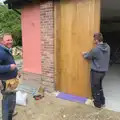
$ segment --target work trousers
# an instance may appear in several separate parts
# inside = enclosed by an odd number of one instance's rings
[[[94,104],[95,106],[100,108],[101,107],[105,104],[105,99],[103,91],[102,82],[105,75],[105,72],[100,72],[92,70],[91,71],[91,84],[92,96],[94,100]]]

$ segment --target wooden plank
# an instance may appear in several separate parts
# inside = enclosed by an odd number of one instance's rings
[[[94,24],[94,28],[95,26],[94,31],[96,32],[100,32],[100,26],[101,14],[100,15],[101,11],[101,6],[100,8],[101,4],[101,0],[94,0],[94,22],[95,20]]]
[[[59,41],[60,36],[60,32],[59,29],[61,29],[60,26],[61,28],[60,22],[61,18],[60,20],[61,16],[60,5],[60,1],[56,1],[58,2],[54,2],[54,58],[55,64],[54,62],[55,66],[55,77],[56,87],[55,85],[56,89],[57,90],[61,89],[59,88],[60,80],[60,73],[59,75],[60,69],[60,62],[58,65],[59,60],[60,48],[59,49],[60,45],[60,39]]]

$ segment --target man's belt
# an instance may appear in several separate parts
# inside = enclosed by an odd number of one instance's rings
[[[105,71],[99,71],[91,69],[91,71],[98,73],[105,73]]]

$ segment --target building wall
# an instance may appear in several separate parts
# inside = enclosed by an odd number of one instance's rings
[[[40,6],[38,5],[33,5],[31,6],[25,6],[22,11],[22,17],[21,15],[22,23],[22,32],[23,48],[23,60],[24,58],[23,70],[26,72],[30,72],[40,74],[41,72],[41,46],[40,29]]]
[[[55,87],[54,72],[54,20],[54,10],[53,1],[48,1],[50,2],[45,2],[35,5],[29,6],[25,6],[23,10],[22,11],[22,27],[23,45],[23,52],[24,66],[23,70],[24,70],[23,76],[24,82],[33,86],[37,87],[41,86],[45,87],[45,90],[49,92],[50,92],[54,91]]]

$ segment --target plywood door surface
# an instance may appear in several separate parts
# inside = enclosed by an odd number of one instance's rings
[[[56,86],[57,90],[75,95],[77,95],[85,97],[90,97],[91,92],[90,87],[90,66],[88,61],[84,60],[81,54],[82,52],[87,51],[91,49],[93,45],[93,33],[99,31],[100,11],[100,1],[98,0],[77,0],[76,2],[73,0],[74,1],[69,1],[65,2],[61,0],[59,4],[57,2],[56,6],[56,10],[55,15],[56,13],[55,21],[56,25],[55,26],[56,46]]]

